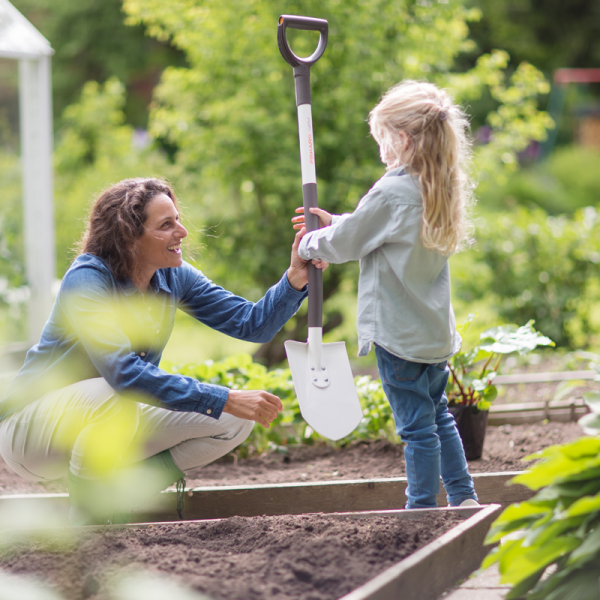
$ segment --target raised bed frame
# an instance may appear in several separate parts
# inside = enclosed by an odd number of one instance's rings
[[[333,519],[386,517],[401,519],[415,519],[427,514],[443,511],[455,512],[464,516],[465,520],[405,559],[398,562],[339,600],[433,600],[437,600],[441,594],[469,575],[479,567],[489,548],[484,545],[484,540],[491,524],[503,508],[498,503],[479,507],[424,509],[408,511],[404,510],[366,511],[320,514],[324,517]],[[28,538],[40,536],[72,536],[73,529],[68,528],[31,530],[25,533]],[[76,528],[81,531],[113,529],[117,528],[138,529],[154,527],[161,524],[172,526],[171,522]],[[3,531],[1,544],[6,545],[23,538],[23,530]],[[207,521],[217,521],[220,519],[211,519]]]
[[[271,485],[197,487],[186,492],[183,514],[185,520],[197,520],[223,518],[234,516],[249,516],[319,513],[328,513],[402,509],[405,501],[406,477],[397,478],[278,484]],[[506,486],[507,482],[519,472],[472,474],[481,505],[494,503],[503,506],[529,499],[532,494],[525,486],[516,485]],[[56,516],[66,523],[69,508],[68,494],[29,494],[25,495],[0,496],[0,511],[9,513],[33,514],[37,511]],[[166,491],[156,496],[151,506],[132,513],[133,522],[152,522],[179,521],[176,509],[176,492]],[[437,499],[440,507],[446,506],[445,492],[441,492]]]

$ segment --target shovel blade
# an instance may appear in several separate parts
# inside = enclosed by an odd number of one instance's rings
[[[338,440],[350,434],[359,424],[363,416],[344,342],[322,344],[322,364],[326,365],[329,381],[328,387],[313,386],[309,363],[308,343],[293,341],[285,341],[285,348],[302,416],[312,429],[324,437],[334,440]]]

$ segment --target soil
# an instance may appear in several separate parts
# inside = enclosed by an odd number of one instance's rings
[[[20,541],[0,552],[0,568],[16,574],[33,576],[47,582],[68,600],[92,599],[103,600],[117,596],[111,594],[119,578],[139,572],[168,575],[180,584],[206,594],[211,598],[233,600],[334,600],[348,593],[441,535],[460,522],[460,515],[445,513],[412,520],[380,517],[368,519],[349,518],[338,520],[316,515],[243,518],[236,517],[214,522],[151,526],[146,529],[110,529],[85,533],[78,538],[62,541]]]
[[[216,599],[321,600],[338,598],[349,592],[451,528],[459,517],[447,513],[415,520],[378,519],[339,521],[317,515],[242,518],[236,517],[215,522],[157,525],[144,529],[108,529],[83,533],[82,537],[62,543],[37,541],[19,542],[0,552],[0,568],[18,574],[33,575],[47,581],[68,599],[90,598],[100,600],[108,598],[119,576],[141,571],[168,574],[178,581]],[[353,442],[339,449],[326,445],[290,446],[256,457],[241,459],[231,453],[213,464],[187,473],[187,487],[245,485],[399,477],[405,475],[402,444],[381,440]],[[527,465],[523,457],[553,444],[566,443],[582,436],[582,429],[575,423],[544,422],[536,424],[488,427],[482,459],[468,462],[472,473],[523,470]],[[55,493],[68,491],[65,479],[44,483],[28,482],[15,475],[0,459],[0,495],[30,493]],[[538,400],[533,394],[514,398],[510,401]]]
[[[284,453],[275,451],[256,457],[238,460],[233,453],[205,467],[188,472],[186,480],[188,488],[212,486],[250,485],[318,481],[347,480],[398,477],[405,475],[402,445],[380,440],[353,442],[342,448],[334,448],[327,445],[305,446],[287,446]],[[582,436],[582,429],[575,423],[550,422],[524,425],[505,425],[498,427],[488,427],[485,440],[483,456],[480,460],[468,461],[471,473],[510,471],[523,470],[527,465],[523,458],[550,445],[569,442]],[[31,493],[67,493],[66,479],[43,483],[29,482],[16,475],[0,459],[0,495]]]

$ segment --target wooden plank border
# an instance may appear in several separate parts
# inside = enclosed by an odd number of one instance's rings
[[[488,418],[488,424],[495,426],[506,424],[522,424],[539,422],[545,420],[559,422],[573,422],[589,412],[589,408],[582,399],[574,399],[569,401],[550,402],[538,402],[495,404],[491,406]]]
[[[187,491],[183,515],[185,520],[198,520],[244,516],[371,511],[376,510],[403,509],[405,502],[406,477],[382,479],[297,483],[270,485],[200,487]],[[26,495],[0,496],[0,513],[8,516],[0,526],[5,529],[10,526],[10,513],[22,515],[49,513],[66,521],[69,507],[68,494],[33,494]],[[528,499],[533,495],[529,489],[519,485],[506,485],[509,480],[520,472],[473,474],[476,490],[481,504],[495,503],[505,506]],[[166,491],[156,496],[152,505],[132,514],[133,522],[179,521],[176,511],[176,492]],[[438,506],[446,506],[445,492],[438,496]]]
[[[194,488],[185,499],[184,519],[200,519],[223,518],[236,515],[243,516],[346,512],[403,509],[406,501],[405,493],[407,481],[403,478],[397,478],[345,481],[295,483],[271,485],[208,487]],[[529,499],[534,494],[527,488],[520,485],[506,485],[518,472],[472,474],[480,504],[496,503],[503,506]],[[160,503],[155,505],[153,510],[134,513],[134,521],[169,520],[178,520],[175,510],[175,493],[160,494]],[[438,506],[442,507],[448,504],[443,490],[437,497]]]
[[[429,600],[437,600],[441,594],[469,575],[479,567],[489,548],[484,546],[483,542],[491,524],[502,510],[500,505],[494,504],[485,507],[459,525],[410,556],[394,565],[362,586],[344,596],[339,600]],[[405,511],[405,513],[413,513],[421,511]]]

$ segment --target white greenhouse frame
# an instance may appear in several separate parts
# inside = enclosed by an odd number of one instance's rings
[[[8,0],[0,0],[0,57],[19,61],[19,85],[20,139],[22,170],[24,230],[26,266],[26,277],[30,292],[28,316],[28,345],[37,343],[44,325],[50,313],[53,299],[52,290],[56,268],[54,228],[52,153],[53,149],[52,128],[51,59],[54,52],[49,43],[22,14],[17,11]]]

